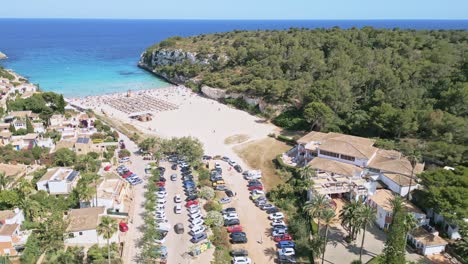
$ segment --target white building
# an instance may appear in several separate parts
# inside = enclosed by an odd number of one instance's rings
[[[103,206],[107,209],[109,209],[114,212],[121,213],[128,212],[128,208],[125,208],[125,199],[127,198],[128,188],[128,183],[120,178],[106,178],[98,185],[97,190],[97,205],[96,205],[96,201],[94,198],[89,201],[89,205],[95,206]]]
[[[392,216],[393,208],[391,204],[391,200],[396,196],[389,190],[377,190],[375,194],[369,198],[367,202],[372,208],[376,209],[376,222],[379,227],[380,228],[385,230],[388,229],[392,221]],[[425,214],[421,210],[411,203],[403,200],[403,205],[408,212],[413,214],[418,223],[418,227],[429,223],[429,220]]]
[[[28,236],[27,234],[21,231],[21,225],[25,220],[23,212],[20,209],[16,208],[13,210],[6,210],[0,211],[0,256],[14,256],[18,254],[15,247],[19,245],[23,245],[26,243]]]
[[[426,228],[422,226],[415,229],[408,233],[408,238],[413,244],[417,249],[419,253],[426,256],[427,255],[439,254],[445,251],[445,248],[448,242],[439,236],[437,231],[434,229],[426,226]],[[427,230],[427,228],[431,230]]]
[[[53,195],[58,194],[69,194],[77,184],[79,177],[79,172],[69,168],[56,167],[58,168],[52,168],[47,171],[41,178],[37,183],[37,189],[47,191],[48,193]]]
[[[107,214],[104,206],[99,207],[93,207],[77,209],[73,209],[68,212],[66,219],[69,223],[66,232],[65,245],[70,246],[90,246],[95,244],[102,245],[107,245],[107,240],[102,235],[98,235],[97,230],[96,230],[103,216]],[[119,230],[110,238],[110,243],[119,243]]]

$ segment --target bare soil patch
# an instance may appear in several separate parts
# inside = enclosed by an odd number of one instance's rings
[[[230,145],[234,144],[238,144],[248,141],[250,137],[248,135],[242,134],[237,134],[239,135],[235,135],[228,137],[224,140],[224,144]]]
[[[274,187],[284,182],[276,173],[276,169],[274,163],[272,162],[276,157],[277,155],[282,153],[290,149],[292,147],[285,143],[270,137],[258,140],[257,140],[243,144],[239,146],[234,147],[234,150],[238,156],[244,160],[251,168],[258,169],[262,170],[263,176],[262,180],[266,186],[268,191]]]

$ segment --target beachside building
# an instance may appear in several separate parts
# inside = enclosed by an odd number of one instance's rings
[[[110,212],[121,213],[128,212],[128,208],[125,207],[125,202],[128,195],[128,183],[119,177],[113,178],[106,178],[98,185],[97,190],[97,205],[95,198],[91,199],[87,204],[94,206],[103,206]]]
[[[448,243],[445,239],[441,238],[435,228],[426,225],[415,228],[406,235],[408,239],[417,250],[421,254],[426,256],[428,255],[439,254],[445,251],[445,248]]]
[[[378,227],[384,230],[387,230],[391,224],[393,208],[391,204],[391,200],[396,196],[389,190],[382,189],[376,191],[374,195],[373,195],[368,199],[367,204],[376,210],[376,223]],[[414,215],[415,219],[417,220],[418,226],[426,225],[429,224],[429,220],[424,212],[423,212],[417,207],[413,204],[407,201],[403,201],[403,205],[408,212]]]
[[[282,159],[287,165],[300,167],[312,165],[319,172],[323,171],[324,166],[331,172],[330,166],[336,166],[335,170],[341,170],[345,167],[349,174],[353,174],[355,178],[359,177],[374,181],[380,181],[386,185],[389,189],[403,196],[415,189],[419,187],[416,175],[422,172],[424,168],[424,164],[416,164],[413,169],[411,162],[399,152],[379,149],[373,146],[376,140],[366,138],[341,134],[332,132],[328,133],[317,132],[313,131],[298,139],[295,147],[282,155]],[[325,160],[334,161],[334,163],[327,162],[323,165],[321,165]],[[373,186],[369,186],[368,190],[372,193]],[[360,176],[356,176],[354,172],[359,172]]]
[[[79,172],[69,168],[58,167],[52,168],[47,170],[47,171],[36,184],[38,191],[42,190],[47,192],[52,195],[66,194],[70,194],[73,189],[75,188],[79,178]]]
[[[106,210],[104,206],[97,207],[93,207],[77,209],[71,209],[64,218],[69,224],[66,230],[67,234],[66,233],[65,244],[67,246],[90,246],[95,244],[102,245],[107,245],[107,240],[103,236],[98,234],[96,229],[100,223],[102,217],[106,215]],[[110,239],[110,243],[119,243],[119,236],[117,231]]]
[[[12,210],[4,210],[0,211],[0,256],[16,256],[18,253],[16,249],[17,247],[26,243],[28,236],[28,232],[21,232],[21,225],[25,219],[23,213],[20,209],[16,208]]]

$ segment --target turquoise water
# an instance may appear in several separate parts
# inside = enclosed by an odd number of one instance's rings
[[[28,78],[31,82],[40,84],[41,89],[58,92],[72,97],[102,94],[131,90],[163,87],[169,85],[162,80],[136,66],[141,53],[149,46],[171,36],[184,36],[227,31],[238,29],[252,30],[257,29],[286,29],[292,27],[318,28],[338,26],[342,28],[370,26],[381,28],[447,29],[468,29],[468,20],[321,20],[290,21],[232,20],[223,21],[209,20],[76,20],[0,19],[0,50],[8,55],[9,59],[0,61],[0,65],[11,69]]]

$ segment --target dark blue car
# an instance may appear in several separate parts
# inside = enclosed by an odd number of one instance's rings
[[[295,247],[295,243],[291,241],[280,241],[279,243],[278,241],[277,247],[280,248],[293,248]]]

